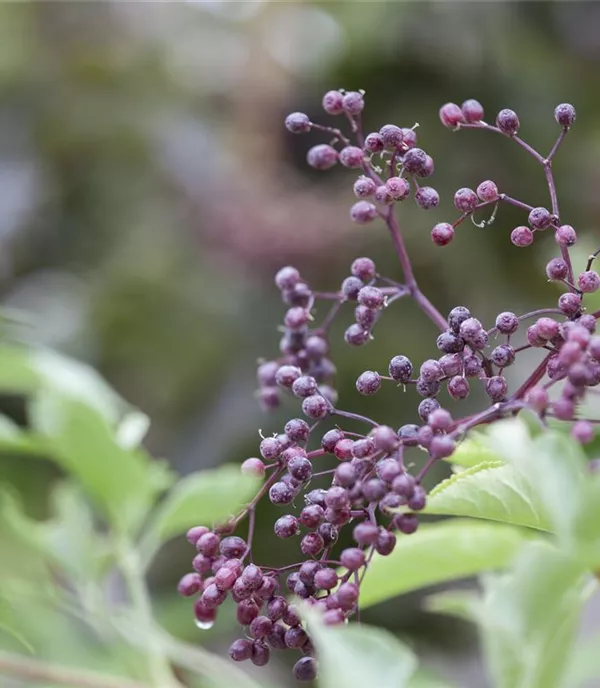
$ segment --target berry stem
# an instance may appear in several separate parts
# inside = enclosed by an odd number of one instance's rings
[[[499,194],[499,199],[502,201],[519,208],[525,210],[529,212],[533,209],[533,206],[518,200],[506,194],[502,193],[503,194]]]
[[[517,320],[521,321],[533,317],[538,317],[542,315],[551,314],[563,315],[562,311],[558,308],[542,308],[520,315]],[[494,327],[487,331],[488,337],[498,332],[498,327]]]
[[[342,417],[373,425],[374,427],[378,427],[379,423],[365,416],[351,412],[345,411],[338,409],[333,409],[332,414]]]
[[[558,150],[565,138],[567,133],[568,133],[569,129],[563,128],[551,150],[546,159],[549,163],[552,161]]]
[[[517,400],[523,398],[529,389],[536,385],[545,375],[548,362],[554,354],[553,352],[546,355],[546,356],[533,372],[515,393],[511,398],[513,400]]]
[[[558,220],[559,216],[559,208],[558,199],[555,182],[552,170],[552,163],[550,159],[542,160],[542,163],[551,200],[552,213]],[[568,279],[571,284],[569,288],[572,293],[576,291],[572,284],[574,280],[573,277],[573,270],[568,247],[561,244],[561,254],[563,259],[566,263],[568,268]]]

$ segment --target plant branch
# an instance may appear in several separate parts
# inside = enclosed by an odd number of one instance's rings
[[[23,657],[9,653],[0,651],[0,674],[17,678],[29,682],[39,682],[57,684],[67,687],[80,688],[147,688],[144,684],[125,678],[67,667],[35,659]]]

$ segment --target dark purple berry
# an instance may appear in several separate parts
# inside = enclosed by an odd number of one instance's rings
[[[311,125],[309,117],[304,113],[299,112],[295,112],[288,115],[285,120],[285,128],[292,133],[297,134],[305,133],[310,131]]]
[[[461,352],[464,348],[464,340],[460,337],[450,332],[446,332],[439,335],[436,342],[438,349],[444,353],[449,354]]]
[[[515,351],[512,346],[504,344],[505,345],[500,345],[494,348],[490,356],[491,359],[494,364],[502,368],[509,366],[515,361]]]
[[[388,191],[386,185],[381,185],[376,188],[373,198],[374,197],[375,202],[384,205],[390,205],[394,200]]]
[[[500,333],[508,335],[513,334],[517,331],[519,323],[517,316],[511,312],[502,312],[497,316],[495,324],[496,327]]]
[[[374,194],[377,186],[371,179],[365,176],[361,176],[355,181],[353,188],[354,193],[357,198],[362,199],[368,198]]]
[[[324,538],[318,533],[312,532],[307,534],[302,538],[300,546],[301,552],[307,556],[316,556],[325,547]]]
[[[304,375],[295,380],[292,385],[292,391],[294,395],[300,398],[305,398],[311,396],[317,392],[318,386],[316,381],[312,376]]]
[[[375,450],[375,445],[373,439],[370,437],[365,437],[367,438],[360,439],[353,442],[352,452],[354,457],[359,459],[363,459],[373,454]]]
[[[265,645],[257,641],[255,641],[252,646],[252,651],[251,660],[254,665],[259,666],[263,666],[267,664],[270,658],[270,652],[269,648]]]
[[[439,359],[439,363],[444,375],[450,377],[461,373],[463,368],[463,358],[461,354],[455,353],[457,354],[446,354]]]
[[[448,323],[449,327],[455,334],[459,333],[461,324],[467,319],[471,318],[471,312],[466,307],[462,306],[457,306],[451,310],[448,316]]]
[[[252,637],[256,639],[260,639],[265,637],[271,632],[273,624],[271,620],[266,616],[259,615],[251,621],[249,628],[249,632]]]
[[[359,591],[357,584],[347,582],[346,583],[342,583],[336,593],[337,598],[340,608],[348,611],[354,608],[355,605],[358,600]]]
[[[314,581],[315,586],[320,589],[327,590],[331,589],[337,586],[338,578],[336,571],[330,568],[322,568],[315,574]]]
[[[426,169],[427,161],[427,154],[421,148],[410,148],[405,154],[402,161],[404,169],[409,173],[418,175]]]
[[[497,127],[506,135],[513,136],[519,131],[519,119],[517,115],[513,110],[507,109],[503,109],[497,114],[496,123]]]
[[[233,569],[223,566],[222,566],[215,572],[215,584],[219,589],[223,590],[227,590],[231,589],[234,585],[237,579],[236,573]]]
[[[305,442],[308,438],[310,434],[310,429],[307,423],[302,419],[292,419],[287,422],[284,429],[286,434],[292,442]]]
[[[359,304],[355,309],[355,319],[357,324],[365,331],[369,330],[374,324],[376,322],[379,311]]]
[[[291,476],[297,480],[305,483],[312,475],[312,465],[309,459],[299,456],[292,459],[288,464],[288,470]]]
[[[419,485],[415,485],[414,491],[412,495],[408,500],[407,504],[410,509],[414,511],[418,511],[424,509],[426,504],[426,494],[424,489]],[[449,440],[448,436],[443,436],[439,437],[435,437],[433,441],[438,440]],[[440,456],[435,458],[441,458]]]
[[[384,147],[391,151],[395,151],[401,149],[404,141],[403,130],[399,127],[392,124],[387,124],[380,129],[379,134],[383,142]]]
[[[316,420],[324,418],[330,413],[330,405],[326,399],[319,394],[315,394],[304,399],[302,405],[302,410],[305,415]]]
[[[359,304],[372,309],[380,309],[385,305],[386,299],[385,295],[379,288],[372,286],[364,286],[359,291],[357,299]]]
[[[308,638],[306,631],[299,625],[293,625],[287,630],[285,634],[285,638],[286,646],[293,649],[302,647],[301,646],[305,643]]]
[[[415,201],[420,208],[424,210],[429,210],[437,207],[439,203],[439,194],[434,188],[425,186],[419,188],[415,195]]]
[[[402,533],[408,535],[413,534],[418,528],[418,518],[416,514],[406,513],[408,514],[399,514],[394,517],[393,523],[394,527]]]
[[[285,635],[286,629],[284,625],[280,623],[275,623],[272,628],[271,632],[266,639],[270,647],[277,650],[283,650],[287,649],[285,642]]]
[[[406,424],[399,428],[397,435],[402,442],[404,446],[418,446],[418,436],[419,426],[412,424]]]
[[[209,532],[209,528],[202,526],[196,526],[189,529],[186,534],[186,538],[191,545],[196,545],[199,539],[205,534]]]
[[[250,564],[244,568],[241,575],[241,579],[245,585],[254,591],[259,589],[263,581],[263,575],[259,567],[253,564]]]
[[[285,515],[276,520],[274,527],[274,531],[277,537],[285,539],[292,537],[299,532],[299,525],[297,519],[291,515]]]
[[[311,320],[310,312],[306,309],[300,306],[296,306],[289,309],[284,316],[284,325],[293,332],[302,331]]]
[[[296,494],[294,488],[283,481],[279,481],[272,485],[269,490],[269,498],[271,502],[276,505],[281,505],[290,504],[293,500]]]
[[[440,408],[440,404],[436,399],[430,398],[424,398],[420,403],[418,407],[418,413],[421,419],[426,422],[432,413]]]
[[[429,451],[432,458],[437,459],[446,458],[454,453],[455,447],[454,441],[447,435],[439,435],[432,438],[429,448]],[[414,510],[418,510],[413,502],[409,501],[409,507]]]
[[[501,376],[491,376],[486,382],[486,392],[492,401],[495,402],[503,401],[506,397],[508,389],[507,382],[505,378]]]
[[[355,323],[347,328],[344,334],[344,338],[347,343],[353,346],[359,346],[363,345],[369,341],[370,335],[369,330],[365,328],[357,323]]]
[[[357,477],[356,471],[354,467],[349,463],[342,463],[336,468],[335,473],[336,483],[343,487],[350,487],[355,484]]]
[[[196,544],[196,549],[201,553],[209,557],[216,555],[219,549],[220,537],[214,533],[208,532],[200,537]]]
[[[227,595],[226,591],[219,589],[215,583],[212,583],[204,588],[201,599],[204,605],[207,609],[214,609],[222,604],[225,600]]]
[[[288,290],[294,288],[300,280],[300,273],[294,266],[285,266],[278,271],[275,277],[275,285],[281,290]],[[269,362],[261,365],[261,369],[264,366],[275,366],[275,369],[272,374],[276,373],[277,365],[275,362]],[[271,378],[261,383],[264,384],[273,384]],[[259,380],[260,378],[260,371],[259,373]]]
[[[343,461],[351,459],[353,456],[354,441],[348,438],[344,438],[337,442],[334,448],[334,454],[338,460]]]
[[[356,300],[360,291],[364,287],[363,282],[359,278],[354,276],[351,276],[344,279],[342,283],[341,288],[342,295],[345,300]]]
[[[468,397],[470,392],[470,386],[468,380],[461,376],[454,376],[448,383],[448,391],[451,397],[458,400],[462,400]]]
[[[365,138],[364,145],[364,149],[368,152],[373,153],[377,153],[383,151],[384,147],[384,143],[383,138],[379,133],[375,132],[370,132]]]
[[[287,387],[291,387],[293,383],[303,372],[296,366],[287,365],[283,365],[277,370],[276,377],[276,381],[280,386]]]
[[[301,658],[294,664],[293,671],[294,678],[299,681],[313,681],[317,675],[317,661],[312,657],[307,656]]]
[[[371,433],[371,435],[375,445],[375,449],[387,453],[395,451],[400,443],[396,432],[391,427],[382,425],[374,429]]]
[[[368,502],[377,502],[383,498],[387,492],[386,484],[381,480],[377,478],[372,478],[363,483],[362,488],[363,495]]]
[[[358,378],[356,382],[356,388],[359,393],[363,395],[373,395],[381,388],[381,377],[376,371],[364,371]]]
[[[437,360],[433,359],[428,359],[421,365],[420,370],[420,377],[426,382],[433,382],[443,378],[444,374],[442,369]]]
[[[334,166],[338,159],[338,153],[332,146],[325,144],[319,144],[309,149],[307,156],[307,161],[310,166],[318,170],[326,170]]]
[[[554,115],[555,119],[559,125],[566,129],[570,128],[576,119],[576,111],[572,104],[562,103],[555,108]]]
[[[413,372],[413,367],[411,361],[405,356],[399,355],[392,358],[389,365],[389,374],[395,381],[402,382],[406,382],[410,380]]]
[[[531,210],[528,217],[528,221],[532,229],[543,230],[549,227],[552,221],[552,217],[550,213],[546,208],[540,207],[536,207]]]
[[[231,645],[229,649],[229,655],[232,660],[238,662],[250,659],[252,655],[252,641],[245,639],[236,639]]]
[[[452,416],[446,409],[438,408],[430,414],[427,420],[428,425],[435,431],[444,431],[450,428],[452,424]]]
[[[381,529],[378,536],[375,546],[376,551],[381,555],[384,556],[391,554],[395,547],[396,541],[396,536],[392,533],[386,530]]]
[[[338,538],[338,530],[335,526],[330,523],[321,523],[318,527],[318,533],[323,540],[325,546],[328,547],[336,543]]]

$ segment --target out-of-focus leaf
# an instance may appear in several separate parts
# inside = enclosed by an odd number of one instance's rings
[[[51,498],[54,517],[46,521],[37,521],[30,518],[24,513],[17,499],[9,491],[0,492],[0,517],[14,535],[43,554],[45,558],[59,565],[79,581],[90,581],[98,574],[110,558],[110,547],[108,541],[94,529],[93,517],[78,487],[67,481],[56,485],[52,492]]]
[[[550,530],[552,525],[545,513],[542,503],[526,479],[512,465],[496,462],[491,464],[482,463],[456,474],[438,484],[430,493],[424,513],[485,519],[542,530]]]
[[[360,624],[352,624],[344,626],[324,626],[319,614],[307,607],[303,607],[311,636],[315,643],[319,665],[319,676],[318,681],[320,688],[364,688],[364,686],[377,686],[377,688],[399,688],[408,687],[416,669],[417,661],[413,652],[390,633],[381,629]]]
[[[150,425],[150,420],[147,415],[139,411],[132,411],[126,415],[119,423],[116,430],[116,438],[119,445],[125,449],[132,449],[140,445],[148,430]]]
[[[428,596],[425,600],[424,604],[425,608],[428,612],[453,616],[467,621],[474,622],[478,619],[475,610],[475,606],[479,599],[479,595],[473,591],[452,589],[442,591]]]
[[[106,419],[95,409],[78,400],[45,390],[39,393],[31,405],[31,418],[34,429],[45,442],[52,458],[79,481],[86,491],[119,530],[132,530],[139,527],[159,493],[167,487],[170,481],[170,476],[161,463],[153,462],[141,449],[126,450],[119,445]]]
[[[511,526],[464,519],[454,519],[421,526],[417,532],[409,537],[400,537],[392,554],[388,556],[375,555],[361,586],[361,608],[382,602],[398,595],[430,585],[470,576],[483,571],[504,567],[510,562],[527,537],[526,532]]]
[[[484,463],[494,463],[502,460],[489,446],[489,442],[485,434],[475,432],[459,444],[453,455],[448,458],[447,461],[465,468],[469,468]]]
[[[45,448],[43,443],[38,441],[35,437],[15,424],[14,422],[5,416],[0,415],[0,452],[20,453],[29,454],[42,454]]]
[[[487,576],[484,580],[484,597],[478,611],[478,619],[482,632],[487,664],[495,688],[554,688],[560,686],[567,661],[570,655],[583,598],[581,585],[584,571],[579,564],[550,545],[541,541],[533,541],[525,546],[515,562],[513,570],[508,574]]]
[[[221,522],[233,515],[256,495],[261,480],[242,474],[238,465],[226,465],[218,468],[194,473],[181,479],[171,490],[153,518],[145,539],[144,558],[147,560],[161,543],[188,530],[191,526],[203,524],[209,525]]]

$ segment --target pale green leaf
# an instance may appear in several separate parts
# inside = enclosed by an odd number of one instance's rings
[[[431,613],[452,616],[468,621],[473,622],[477,621],[476,607],[479,597],[478,593],[471,590],[449,589],[427,596],[424,601],[425,610]]]
[[[39,392],[31,406],[31,418],[34,429],[45,442],[50,456],[67,471],[77,478],[87,493],[105,513],[112,523],[120,529],[132,530],[138,527],[159,493],[168,486],[169,477],[162,465],[151,460],[141,449],[126,450],[119,445],[107,420],[95,409],[76,399],[47,391]]]
[[[150,426],[150,420],[148,416],[140,411],[134,410],[126,415],[119,423],[116,430],[116,439],[118,444],[125,449],[133,449],[141,444]]]
[[[319,614],[305,606],[304,612],[308,622],[309,631],[316,647],[319,664],[319,673],[318,684],[320,688],[365,688],[365,686],[375,686],[379,688],[401,688],[408,687],[416,669],[416,658],[413,652],[387,631],[361,624],[353,624],[342,626],[325,626],[322,622]]]
[[[487,663],[495,688],[555,688],[561,685],[561,680],[571,649],[582,602],[582,590],[583,570],[578,563],[543,541],[532,541],[525,546],[517,558],[511,573],[484,577],[484,597],[478,613]]]
[[[172,489],[159,508],[153,519],[146,537],[146,547],[151,550],[144,555],[149,557],[159,544],[175,536],[183,534],[189,528],[196,525],[212,525],[223,521],[236,514],[258,491],[261,480],[242,474],[238,465],[225,465],[218,468],[194,473],[182,478]]]
[[[22,454],[42,454],[45,446],[29,433],[21,428],[11,420],[5,416],[0,415],[0,452],[4,452]]]
[[[424,513],[443,515],[470,517],[495,521],[542,530],[551,530],[551,524],[538,497],[526,478],[508,464],[497,462],[480,464],[456,474],[438,484],[430,493]]]
[[[392,554],[388,556],[374,555],[361,587],[361,607],[367,607],[404,593],[430,585],[471,576],[482,571],[505,567],[528,537],[525,531],[511,526],[464,519],[453,519],[431,524],[422,525],[417,532],[409,537],[400,537]]]
[[[464,468],[469,468],[484,463],[489,463],[501,461],[497,453],[493,451],[486,435],[479,432],[474,432],[459,444],[453,455],[446,459],[449,462]]]

